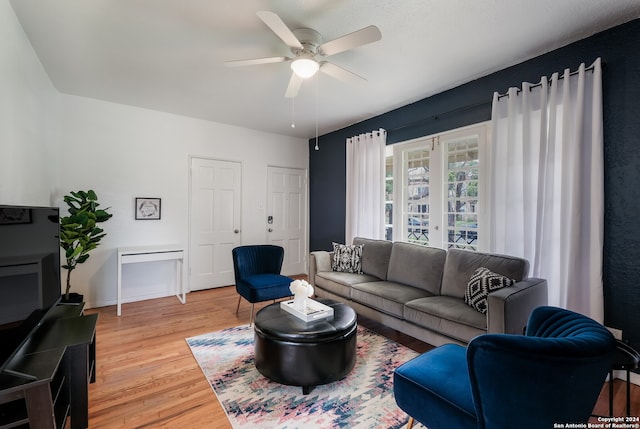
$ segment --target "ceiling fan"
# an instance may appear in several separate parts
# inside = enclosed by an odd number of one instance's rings
[[[284,97],[292,98],[297,96],[303,80],[312,76],[319,70],[328,75],[343,81],[366,81],[366,79],[337,65],[322,59],[329,56],[380,40],[382,36],[380,31],[374,24],[324,43],[322,35],[313,29],[305,28],[290,30],[276,13],[268,11],[258,11],[257,16],[291,49],[292,57],[285,56],[228,61],[224,64],[230,67],[255,65],[291,61],[292,74]]]

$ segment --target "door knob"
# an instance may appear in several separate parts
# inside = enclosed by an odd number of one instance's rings
[[[241,231],[239,229],[235,229],[234,232],[235,233],[237,234]]]
[[[268,232],[272,232],[273,230],[274,229],[270,228],[269,227]]]

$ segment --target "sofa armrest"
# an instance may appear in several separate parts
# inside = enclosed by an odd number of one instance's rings
[[[321,251],[315,251],[310,253],[309,264],[309,272],[308,281],[311,285],[315,287],[315,276],[317,272],[327,271],[331,271],[331,264],[332,256],[333,252]]]
[[[533,278],[528,278],[516,283],[514,286],[498,290],[488,295],[487,326],[487,333],[523,334],[530,314],[534,308],[541,306],[547,305],[548,298],[547,287],[547,281],[543,279]]]

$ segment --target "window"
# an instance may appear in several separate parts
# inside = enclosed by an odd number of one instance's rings
[[[393,145],[393,168],[389,167],[392,161],[387,157],[387,189],[394,187],[390,197],[388,191],[385,210],[387,217],[387,238],[443,248],[460,248],[472,250],[483,248],[482,198],[484,197],[482,167],[489,123],[487,123]],[[396,216],[392,216],[395,208]]]

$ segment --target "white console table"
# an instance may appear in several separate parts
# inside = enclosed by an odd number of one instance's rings
[[[121,316],[122,292],[122,264],[171,260],[176,260],[176,296],[183,305],[186,301],[186,295],[182,278],[184,255],[184,249],[178,246],[170,245],[160,245],[156,246],[142,246],[118,248],[117,263],[118,267],[117,286],[117,316]]]

